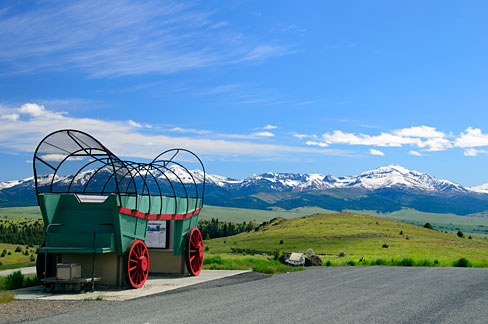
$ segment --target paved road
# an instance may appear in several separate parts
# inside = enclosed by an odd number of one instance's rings
[[[17,271],[21,271],[22,274],[35,274],[36,272],[36,267],[27,267],[25,268],[21,268],[6,270],[0,271],[0,276],[6,276],[12,273]]]
[[[50,318],[40,319],[37,323],[154,323],[356,323],[488,323],[488,269],[456,268],[359,267],[323,267],[301,272],[270,276],[252,274],[219,280],[164,294],[55,316]]]

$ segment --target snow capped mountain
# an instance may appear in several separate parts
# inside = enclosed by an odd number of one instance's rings
[[[241,180],[231,180],[228,178],[210,175],[207,176],[209,180],[213,177],[219,177],[219,181],[207,181],[207,183],[211,183],[221,187],[258,188],[268,188],[273,191],[295,191],[324,190],[338,188],[359,188],[373,190],[388,188],[394,188],[414,190],[426,192],[467,192],[470,190],[458,184],[445,180],[441,180],[437,179],[431,175],[410,170],[395,164],[364,172],[356,176],[342,177],[336,177],[331,175],[311,174],[275,173],[270,172],[259,175],[254,175],[248,178]]]
[[[477,193],[488,194],[488,184],[467,188],[453,182],[438,179],[429,174],[410,170],[395,164],[360,173],[356,176],[336,177],[332,175],[283,173],[275,173],[269,172],[259,175],[255,174],[245,179],[237,179],[211,174],[205,174],[206,185],[214,186],[229,190],[243,190],[247,192],[299,192],[315,190],[341,189],[354,188],[373,190],[392,188],[417,191],[428,193]],[[186,184],[195,182],[200,185],[203,181],[203,172],[199,170],[189,170],[190,174],[183,168],[173,164],[164,174],[159,173],[158,178],[167,178],[173,181],[181,181]],[[0,191],[19,187],[33,187],[33,177],[22,180],[13,180],[0,183]],[[94,173],[101,175],[106,170],[87,170],[77,175],[71,186],[83,186]],[[72,180],[72,176],[56,176],[54,183],[59,186],[68,186]],[[47,175],[38,179],[43,184],[49,184],[53,176]]]
[[[477,186],[469,187],[466,189],[476,192],[486,194],[488,194],[488,183],[487,183]]]

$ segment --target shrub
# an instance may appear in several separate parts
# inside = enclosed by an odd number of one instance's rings
[[[389,246],[389,245],[385,243],[385,244],[382,245],[382,248],[388,248]]]
[[[468,238],[468,239],[472,239],[472,238],[471,234]]]
[[[403,231],[401,230],[399,234],[399,235],[403,235]]]
[[[434,260],[434,265],[438,265],[439,264],[439,260],[437,259]]]
[[[465,237],[464,236],[464,233],[460,230],[457,232],[457,236],[461,238]]]
[[[280,255],[280,251],[277,249],[273,251],[273,260],[279,260]]]
[[[35,259],[34,255],[31,255],[30,258],[30,262],[34,262],[35,260]]]
[[[284,243],[283,240],[280,240],[279,244],[282,245]]]
[[[11,290],[15,289],[22,288],[24,279],[24,275],[19,271],[16,271],[6,277],[4,281],[4,286],[6,290]]]
[[[425,222],[424,228],[431,229],[433,229],[433,227],[428,221],[426,224]]]
[[[433,264],[430,260],[426,259],[422,260],[421,260],[417,262],[417,266],[428,267],[434,266],[433,265]]]
[[[453,266],[456,267],[472,267],[472,263],[467,259],[463,257],[453,262]]]
[[[355,266],[356,264],[354,260],[350,260],[345,263],[349,266]]]
[[[347,255],[342,251],[340,251],[338,255],[340,257],[344,257]]]
[[[205,248],[205,251],[209,251],[209,247],[207,245]]]
[[[404,259],[400,260],[399,265],[402,266],[414,266],[414,260],[410,258],[402,258]]]
[[[22,248],[19,246],[17,246],[15,250],[15,252],[22,252]]]
[[[329,260],[327,260],[325,264],[325,266],[329,266],[327,267],[332,266],[332,262]]]
[[[11,251],[8,251],[7,255],[11,255]]]
[[[386,261],[383,259],[380,258],[376,259],[376,261],[374,261],[374,265],[386,265]]]
[[[409,240],[409,237],[407,236],[404,238],[407,240]]]

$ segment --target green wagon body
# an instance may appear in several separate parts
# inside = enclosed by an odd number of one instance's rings
[[[195,198],[153,197],[136,197],[126,196],[122,197],[122,206],[116,194],[110,195],[102,202],[82,202],[77,194],[39,194],[39,204],[46,229],[49,224],[60,224],[51,226],[47,235],[48,247],[41,248],[39,252],[58,253],[104,253],[117,252],[121,257],[127,251],[130,244],[133,240],[145,240],[147,231],[148,219],[127,214],[120,212],[120,206],[134,211],[140,211],[135,208],[137,198],[139,210],[150,210],[149,215],[175,215],[188,214],[202,208],[202,199]],[[175,219],[173,225],[173,255],[181,255],[185,250],[184,244],[188,231],[197,226],[198,220],[198,213],[185,219]],[[159,213],[161,201],[162,198],[163,213]],[[151,200],[151,208],[149,208],[149,200]]]
[[[143,285],[149,272],[149,252],[146,244],[147,232],[157,230],[151,237],[155,239],[153,248],[166,250],[162,255],[172,249],[172,256],[185,256],[187,271],[194,276],[199,274],[203,260],[203,248],[201,234],[197,228],[198,218],[203,202],[205,183],[205,170],[202,162],[195,154],[185,149],[172,149],[159,154],[152,162],[144,163],[121,160],[92,136],[78,130],[60,130],[50,134],[41,141],[34,154],[34,176],[38,200],[45,226],[46,234],[45,245],[39,249],[37,268],[39,279],[49,277],[48,265],[55,264],[56,255],[63,256],[77,255],[79,260],[87,260],[81,254],[93,254],[92,269],[92,281],[94,277],[96,254],[115,255],[125,261],[124,270],[128,284],[136,289]],[[192,159],[198,170],[189,171],[182,163],[191,163]],[[158,242],[164,238],[159,233],[166,235],[166,245]],[[161,223],[148,224],[152,221],[166,221],[166,227]],[[119,272],[120,259],[116,265]],[[44,259],[44,265],[38,261]],[[168,262],[172,259],[166,255]]]

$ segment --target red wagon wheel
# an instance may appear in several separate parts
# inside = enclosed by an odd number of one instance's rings
[[[187,267],[191,275],[195,276],[199,275],[202,267],[203,261],[203,244],[202,237],[201,233],[198,228],[193,228],[189,234],[187,244],[186,259]]]
[[[126,278],[127,284],[134,288],[139,288],[143,286],[148,276],[149,270],[149,254],[145,243],[141,240],[134,240],[128,251],[127,260],[127,274]]]

